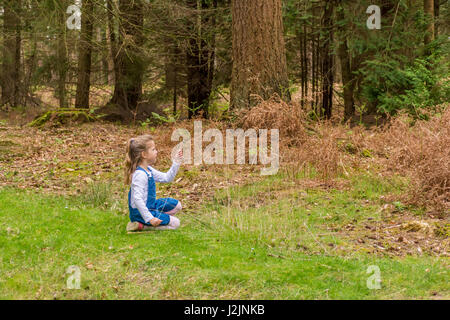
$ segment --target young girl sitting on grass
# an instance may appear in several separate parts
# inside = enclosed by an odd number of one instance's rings
[[[151,135],[143,135],[129,140],[127,146],[125,173],[125,184],[131,185],[128,197],[130,220],[126,228],[128,232],[138,231],[151,229],[162,230],[170,230],[177,229],[180,224],[180,220],[172,215],[181,210],[182,206],[178,200],[171,198],[164,198],[156,199],[156,193],[155,182],[171,182],[176,175],[182,161],[183,154],[181,150],[173,161],[171,168],[167,173],[163,173],[151,167],[156,163],[157,152],[154,140]]]

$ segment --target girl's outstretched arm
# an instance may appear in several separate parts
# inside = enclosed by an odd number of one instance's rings
[[[176,175],[179,169],[180,165],[180,164],[175,161],[173,161],[172,165],[168,172],[164,173],[157,170],[150,166],[149,167],[153,175],[155,182],[160,182],[165,183],[172,182]]]

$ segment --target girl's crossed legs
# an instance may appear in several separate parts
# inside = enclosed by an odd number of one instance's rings
[[[145,224],[137,221],[133,222],[129,222],[127,226],[127,231],[129,232],[147,230],[173,230],[177,229],[180,225],[180,220],[173,215],[178,212],[182,209],[181,203],[177,200],[172,198],[162,198],[156,200],[155,204],[155,208],[151,209],[149,208],[150,211],[155,218],[162,220],[159,226],[155,227],[149,224]]]
[[[157,210],[165,213],[170,215],[174,215],[175,214],[182,209],[181,203],[177,200],[172,198],[159,198],[161,199],[157,199],[155,205]]]
[[[156,212],[151,210],[152,214],[157,218],[163,220],[162,224],[156,227],[150,226],[144,226],[144,229],[170,230],[176,230],[180,225],[180,221],[177,217],[173,216],[182,209],[181,203],[177,200],[172,198],[161,198],[156,200],[155,207],[156,205]],[[164,221],[168,221],[165,224]]]

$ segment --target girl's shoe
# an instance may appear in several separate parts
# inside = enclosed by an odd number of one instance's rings
[[[129,222],[126,228],[127,232],[131,232],[142,231],[144,229],[144,225],[142,223],[138,222]]]

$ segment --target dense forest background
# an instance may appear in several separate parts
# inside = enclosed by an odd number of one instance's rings
[[[0,0],[1,90],[0,107],[2,112],[15,112],[34,117],[54,109],[75,114],[86,112],[86,117],[97,114],[108,120],[133,121],[172,121],[179,118],[201,117],[215,119],[230,119],[234,111],[253,107],[260,101],[276,96],[288,102],[295,102],[312,118],[338,118],[344,120],[370,115],[380,117],[405,109],[415,117],[423,117],[423,111],[450,100],[448,23],[450,19],[449,0],[319,1],[287,0],[248,1],[203,0]],[[369,26],[370,16],[377,13],[373,5],[380,9],[379,19],[372,20],[373,28]]]

